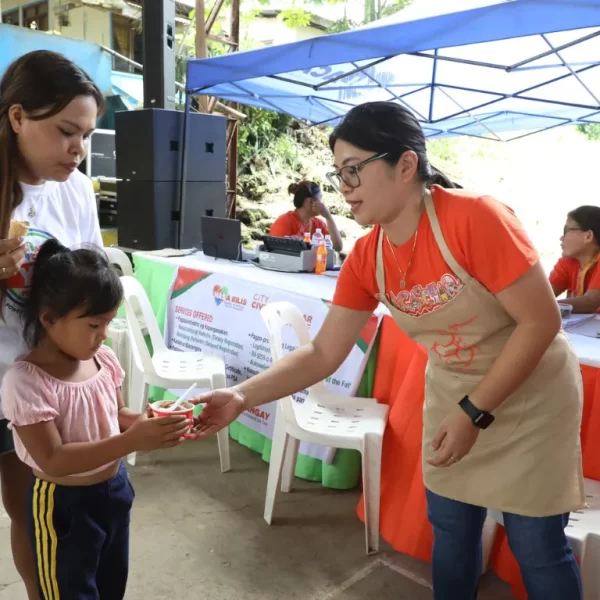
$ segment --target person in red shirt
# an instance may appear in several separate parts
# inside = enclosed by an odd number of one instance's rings
[[[563,256],[557,263],[551,273],[549,279],[556,297],[566,292],[567,298],[561,299],[559,303],[572,305],[574,313],[592,313],[600,311],[600,269],[597,264],[600,257],[600,206],[581,206],[568,214],[561,241]]]
[[[272,225],[269,234],[276,237],[298,237],[303,238],[307,232],[311,237],[319,227],[324,236],[330,234],[334,250],[340,252],[343,247],[343,241],[329,210],[322,201],[322,191],[318,184],[308,181],[303,181],[289,186],[288,193],[294,194],[294,201],[295,210],[290,211],[278,217]]]
[[[398,103],[372,102],[353,107],[329,137],[335,161],[328,180],[340,190],[359,224],[375,227],[355,245],[341,269],[333,301],[324,322],[314,338],[257,375],[236,386],[205,393],[194,401],[206,404],[194,427],[201,437],[220,431],[247,409],[289,395],[326,379],[342,365],[379,302],[383,303],[398,326],[429,353],[420,434],[423,481],[429,519],[433,529],[432,579],[434,600],[475,600],[482,566],[482,531],[488,508],[502,513],[509,545],[518,562],[530,600],[582,600],[581,574],[565,533],[569,513],[585,507],[580,431],[583,403],[580,364],[561,326],[559,308],[537,253],[514,212],[491,197],[457,189],[430,166],[424,133],[415,115]],[[386,437],[410,435],[398,414],[409,407],[400,400],[392,404],[383,443],[381,499],[386,498],[389,480],[401,477],[395,457],[386,456]],[[393,518],[394,507],[381,501],[381,519]],[[379,537],[369,538],[369,549],[376,550]]]

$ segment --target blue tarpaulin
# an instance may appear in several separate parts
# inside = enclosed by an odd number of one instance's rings
[[[143,78],[141,74],[128,73],[113,71],[111,75],[112,90],[112,94],[121,96],[122,101],[129,111],[143,106]]]
[[[97,45],[89,42],[69,38],[58,35],[53,35],[11,25],[0,24],[0,78],[11,63],[22,55],[35,50],[49,50],[63,54],[86,71],[102,91],[107,94],[111,94],[111,76],[112,58]]]
[[[416,114],[428,136],[470,135],[496,139],[505,139],[566,124],[600,122],[600,0],[415,0],[413,5],[384,21],[351,31],[289,44],[189,61],[187,69],[187,89],[189,94],[203,94],[289,114],[309,124],[335,124],[355,105],[369,101],[385,100],[404,104]]]

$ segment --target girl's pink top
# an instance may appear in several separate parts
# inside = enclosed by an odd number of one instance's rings
[[[17,361],[8,371],[3,378],[1,391],[2,405],[5,416],[10,422],[10,426],[25,426],[54,420],[63,444],[98,441],[119,434],[117,390],[124,380],[124,373],[113,351],[103,345],[95,357],[99,366],[99,372],[87,381],[78,383],[63,381],[53,377],[39,367],[24,361]],[[15,450],[22,462],[37,470],[42,471],[26,450],[15,430],[14,435]],[[100,471],[109,465],[104,465],[96,469],[79,475],[86,475]]]

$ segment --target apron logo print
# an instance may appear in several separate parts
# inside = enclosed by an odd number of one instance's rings
[[[219,306],[223,302],[224,302],[228,295],[228,291],[227,287],[222,287],[218,284],[213,287],[213,294],[216,305]]]
[[[463,368],[467,368],[471,366],[479,350],[479,346],[475,345],[465,345],[462,336],[455,333],[444,331],[438,331],[438,335],[450,338],[447,341],[435,340],[431,346],[431,351],[435,353],[442,361],[448,365],[459,365]]]

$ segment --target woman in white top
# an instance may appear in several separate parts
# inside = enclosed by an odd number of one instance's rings
[[[0,321],[0,378],[26,348],[23,340],[21,317],[23,299],[27,296],[33,265],[39,248],[48,238],[57,238],[64,246],[75,247],[85,244],[102,245],[95,198],[91,182],[77,168],[86,155],[88,139],[95,127],[97,118],[104,105],[102,93],[84,71],[63,56],[49,51],[34,51],[23,56],[9,66],[0,83],[0,253],[0,293],[3,317]],[[11,542],[15,564],[25,584],[30,600],[37,599],[38,594],[33,557],[27,535],[26,500],[32,470],[19,461],[14,451],[12,436],[2,413],[0,400],[0,485],[4,507],[11,519]],[[30,227],[25,238],[7,239],[11,220],[29,221]]]

